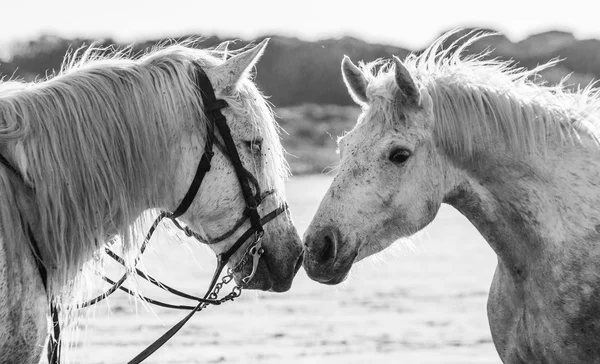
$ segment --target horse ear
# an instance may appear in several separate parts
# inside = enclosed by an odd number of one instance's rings
[[[230,42],[231,41],[225,41],[221,43],[215,48],[215,52],[223,54],[222,55],[222,60],[225,61],[227,60],[228,56],[228,49]]]
[[[229,94],[235,89],[237,84],[249,71],[258,61],[264,52],[270,38],[267,38],[251,49],[245,51],[230,58],[220,65],[206,71],[213,76],[212,78],[215,89],[220,91],[225,94]]]
[[[368,83],[362,71],[355,65],[353,63],[348,56],[345,55],[342,61],[341,65],[341,69],[344,81],[348,89],[349,94],[357,104],[362,105],[367,103],[368,99],[366,93]]]
[[[395,67],[395,79],[398,86],[400,90],[405,96],[405,102],[418,105],[420,102],[420,94],[412,77],[409,72],[401,61],[397,56],[393,56]]]

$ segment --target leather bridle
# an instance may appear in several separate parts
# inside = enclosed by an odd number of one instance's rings
[[[242,164],[229,127],[221,110],[228,106],[227,101],[216,98],[211,82],[201,67],[196,65],[196,81],[208,122],[205,148],[188,191],[174,212],[161,212],[149,230],[141,247],[139,255],[134,262],[135,273],[155,285],[169,292],[198,302],[196,306],[172,305],[139,295],[123,286],[129,274],[124,274],[119,280],[114,281],[106,277],[101,277],[113,286],[107,291],[93,299],[76,306],[79,308],[88,307],[104,299],[119,289],[150,303],[169,308],[191,310],[190,313],[127,364],[134,364],[140,363],[166,343],[196,313],[211,304],[216,305],[234,299],[240,295],[242,289],[255,275],[260,257],[264,252],[261,242],[264,231],[263,226],[288,209],[287,204],[280,206],[261,218],[258,212],[258,208],[265,198],[274,193],[273,190],[262,193],[257,179]],[[230,237],[249,219],[250,226],[227,251],[217,255],[217,266],[208,289],[203,298],[184,293],[166,285],[135,267],[159,223],[165,218],[169,219],[187,235],[209,244],[217,243]],[[210,169],[215,145],[231,162],[239,182],[246,206],[243,215],[229,231],[208,242],[188,227],[180,224],[177,219],[185,213],[191,205],[205,176]],[[60,326],[57,307],[51,304],[54,338],[49,338],[48,349],[48,364],[60,364]],[[231,293],[218,300],[218,293],[222,286],[232,281],[234,272],[243,270],[243,266],[251,258],[253,263],[250,274],[242,278],[242,284],[234,287]],[[40,255],[39,247],[28,225],[28,234],[39,271],[47,291],[47,272]],[[253,238],[241,259],[233,268],[229,268],[222,281],[217,283],[221,273],[231,258],[252,236]],[[24,178],[16,168],[9,163],[7,159],[0,155],[0,164],[4,165],[24,183]],[[121,264],[126,265],[124,260],[106,247],[106,253]],[[222,145],[216,138],[215,130],[222,136]]]

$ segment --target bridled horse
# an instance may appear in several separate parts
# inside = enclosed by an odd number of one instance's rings
[[[171,212],[162,214],[181,226],[177,218],[187,225],[186,232],[209,244],[239,287],[282,292],[289,289],[302,260],[302,244],[288,211],[283,188],[288,172],[272,111],[248,75],[266,48],[267,40],[255,47],[239,52],[227,60],[222,59],[223,51],[194,49],[175,44],[131,60],[121,52],[108,56],[91,49],[65,63],[59,75],[39,83],[0,82],[0,272],[0,363],[39,363],[50,331],[50,313],[60,312],[62,323],[77,316],[77,304],[87,297],[81,293],[83,267],[102,261],[95,258],[106,242],[120,241],[130,271],[135,271],[134,253],[141,243],[140,227],[153,208]]]
[[[338,284],[346,278],[353,263],[384,249],[400,238],[412,235],[426,226],[434,219],[442,203],[450,204],[469,219],[497,254],[498,261],[488,298],[488,317],[494,343],[503,363],[600,363],[600,148],[600,95],[591,88],[568,93],[562,86],[550,87],[537,84],[531,78],[554,63],[547,64],[530,71],[515,68],[504,62],[484,59],[482,55],[461,58],[461,52],[482,36],[471,37],[461,46],[442,48],[447,35],[434,42],[422,55],[411,55],[403,62],[394,56],[392,62],[375,62],[357,67],[346,57],[342,62],[343,77],[351,96],[364,109],[354,129],[339,140],[340,167],[305,235],[304,268],[312,279],[325,284]]]

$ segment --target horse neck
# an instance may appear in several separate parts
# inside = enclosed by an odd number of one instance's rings
[[[493,146],[476,154],[468,162],[454,163],[456,180],[452,191],[445,196],[445,202],[453,206],[470,220],[496,252],[501,262],[517,277],[524,277],[537,261],[555,259],[569,249],[589,249],[593,241],[600,238],[600,212],[597,208],[600,204],[600,190],[597,186],[600,180],[600,150],[584,135],[582,144],[572,141],[550,142],[544,153],[531,155],[511,154],[503,145],[497,148]]]
[[[185,135],[182,127],[192,134],[198,128],[193,126],[194,119],[184,111],[160,112],[161,102],[146,109],[138,106],[139,112],[131,112],[121,117],[107,117],[88,125],[89,130],[85,133],[70,132],[70,127],[55,126],[54,134],[62,133],[66,135],[61,139],[76,143],[59,143],[24,136],[20,150],[14,142],[7,144],[7,158],[13,161],[27,160],[27,173],[36,189],[32,213],[25,216],[38,240],[44,261],[51,267],[50,273],[57,278],[59,286],[76,274],[83,263],[89,259],[102,243],[119,234],[123,239],[125,249],[135,247],[138,239],[134,236],[138,224],[130,225],[148,208],[173,208],[178,187],[176,175]],[[21,107],[27,107],[30,134],[40,138],[53,137],[42,131],[47,120],[39,115],[52,114],[52,110],[36,107],[35,98],[31,97],[28,103],[19,100]],[[121,110],[114,101],[112,106],[115,113]],[[59,160],[60,168],[53,168],[53,160]],[[124,125],[122,120],[137,124]],[[61,121],[59,117],[55,117],[55,124]],[[114,97],[125,98],[120,94]],[[146,100],[143,94],[139,99]]]

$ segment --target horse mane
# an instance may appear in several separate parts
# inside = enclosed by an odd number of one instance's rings
[[[530,70],[514,67],[514,62],[489,59],[490,50],[472,55],[464,55],[467,48],[491,34],[471,32],[443,48],[450,37],[460,30],[445,33],[420,54],[410,54],[404,62],[420,91],[422,100],[430,97],[435,120],[434,137],[444,150],[454,156],[469,159],[478,151],[489,146],[489,142],[501,136],[510,150],[528,153],[546,149],[550,136],[557,136],[561,141],[578,139],[580,131],[590,135],[596,142],[600,141],[600,92],[591,85],[573,92],[565,88],[566,76],[557,86],[548,86],[539,81],[539,73],[556,65],[559,60],[554,60]],[[393,63],[378,61],[360,65],[369,82],[367,94],[384,113],[386,120],[391,121],[403,111],[398,109],[402,95],[395,84]]]
[[[181,120],[196,120],[206,129],[206,120],[194,76],[198,66],[207,69],[222,63],[221,51],[189,48],[187,42],[158,47],[144,54],[133,56],[129,52],[89,47],[66,58],[60,71],[47,80],[31,83],[9,81],[0,83],[0,152],[11,159],[35,191],[32,197],[35,216],[29,216],[30,220],[35,221],[42,252],[49,256],[44,261],[49,273],[50,293],[56,300],[64,299],[67,307],[76,291],[73,284],[82,266],[108,241],[120,240],[125,254],[138,245],[141,239],[139,228],[145,223],[144,219],[137,219],[147,206],[157,206],[159,193],[169,188],[156,173],[167,173],[172,155],[174,122]],[[287,171],[283,152],[271,109],[250,79],[243,79],[235,94],[224,97],[231,107],[253,114],[253,120],[264,136],[266,173],[270,185],[278,184]],[[4,237],[22,237],[11,243],[11,239],[3,243],[13,246],[23,241],[23,227],[14,220],[21,213],[14,202],[8,172],[0,167],[0,228]]]

